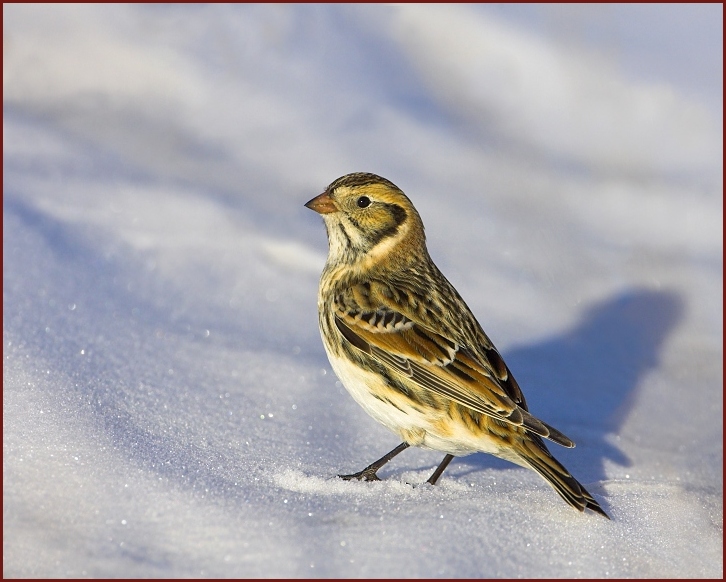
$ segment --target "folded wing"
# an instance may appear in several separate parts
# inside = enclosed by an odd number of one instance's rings
[[[335,322],[338,329],[348,342],[390,368],[407,376],[421,387],[478,412],[508,423],[523,427],[533,433],[567,447],[573,447],[574,443],[563,434],[530,414],[518,385],[494,347],[480,347],[481,355],[476,355],[473,350],[435,331],[387,305],[367,306],[363,309],[352,300],[353,294],[348,294],[344,300],[336,302]]]

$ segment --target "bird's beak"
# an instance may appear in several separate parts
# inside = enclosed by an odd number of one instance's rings
[[[339,211],[332,198],[327,194],[329,193],[325,192],[308,201],[305,205],[306,207],[319,213],[320,214],[327,214]]]

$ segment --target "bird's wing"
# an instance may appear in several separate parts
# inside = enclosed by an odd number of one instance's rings
[[[475,356],[473,351],[441,333],[437,332],[390,306],[381,304],[362,306],[356,302],[354,293],[346,293],[345,296],[339,295],[335,302],[335,322],[338,329],[348,342],[390,368],[406,376],[423,388],[450,399],[461,405],[504,422],[523,427],[532,432],[567,447],[571,447],[575,444],[563,434],[531,415],[527,410],[520,390],[500,356],[491,345],[484,356]]]

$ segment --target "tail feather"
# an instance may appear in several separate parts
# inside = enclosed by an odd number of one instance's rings
[[[610,518],[588,491],[569,473],[565,467],[554,458],[540,439],[533,439],[525,443],[527,454],[519,453],[524,463],[541,475],[548,483],[566,502],[579,511],[589,509],[610,520]]]

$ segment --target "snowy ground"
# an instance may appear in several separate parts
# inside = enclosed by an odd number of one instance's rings
[[[617,6],[93,5],[3,5],[3,500],[3,574],[12,577],[721,577],[723,573],[722,4]],[[533,412],[577,441],[576,450],[552,449],[613,516],[613,521],[573,511],[534,473],[480,454],[455,460],[437,487],[421,486],[442,455],[409,449],[382,471],[382,483],[340,482],[335,473],[358,470],[396,445],[398,440],[361,411],[332,375],[318,335],[315,291],[327,248],[322,220],[302,205],[341,174],[370,170],[391,179],[410,195],[426,223],[431,255],[473,309],[517,376]]]

